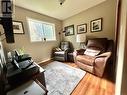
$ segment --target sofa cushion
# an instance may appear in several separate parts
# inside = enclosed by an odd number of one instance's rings
[[[101,50],[101,52],[105,52],[105,51],[107,47],[107,42],[108,42],[107,38],[96,38],[88,40],[87,47],[88,48],[92,49]]]
[[[78,55],[76,58],[76,60],[83,63],[88,65],[93,66],[95,61],[95,57],[86,55]]]
[[[85,55],[94,56],[98,55],[101,51],[99,50],[87,49],[86,50],[84,53]]]

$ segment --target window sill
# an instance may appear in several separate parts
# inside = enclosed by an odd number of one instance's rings
[[[45,42],[56,42],[58,40],[48,40],[46,41],[42,41]]]
[[[48,40],[46,41],[29,41],[32,43],[40,43],[51,42],[56,42],[58,40]]]

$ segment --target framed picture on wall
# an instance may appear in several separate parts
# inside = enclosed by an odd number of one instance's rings
[[[88,32],[87,31],[87,24],[80,24],[82,25],[77,25],[77,34],[80,34]]]
[[[91,32],[97,32],[102,31],[102,18],[98,18],[98,19],[93,20],[90,22],[90,26]]]
[[[13,28],[14,34],[24,34],[24,30],[23,23],[20,21],[13,21]]]
[[[74,25],[70,25],[70,26],[65,27],[65,36],[75,35],[74,34]]]

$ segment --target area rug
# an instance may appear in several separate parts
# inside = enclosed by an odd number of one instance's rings
[[[48,91],[48,95],[70,95],[75,88],[78,84],[82,78],[83,78],[86,73],[86,72],[80,69],[76,68],[70,66],[60,62],[55,61],[43,67],[46,71],[45,72],[45,76],[46,86]]]

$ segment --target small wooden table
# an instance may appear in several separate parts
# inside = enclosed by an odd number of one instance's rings
[[[44,74],[45,70],[36,63],[34,61],[34,65],[35,63],[39,68],[39,73],[37,73],[37,74],[33,76],[33,80],[35,80],[39,81],[46,89],[45,78]]]

